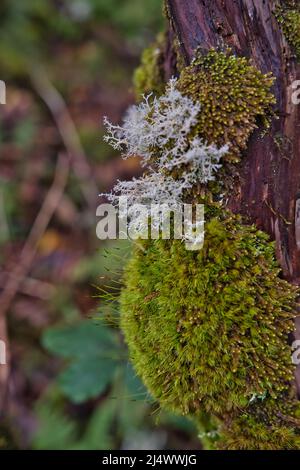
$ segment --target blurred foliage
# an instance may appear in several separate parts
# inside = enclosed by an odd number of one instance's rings
[[[116,374],[116,370],[121,358],[118,351],[116,338],[111,330],[102,326],[93,324],[91,321],[86,321],[76,325],[62,329],[52,329],[47,331],[44,337],[44,345],[50,352],[72,360],[70,366],[59,376],[59,383],[63,392],[73,403],[80,403],[104,393],[108,385],[113,381]]]
[[[127,242],[113,241],[101,243],[95,237],[96,216],[90,213],[81,191],[77,176],[72,171],[62,200],[49,226],[40,240],[29,277],[16,297],[7,318],[12,356],[11,387],[12,391],[0,431],[0,448],[70,449],[157,448],[196,448],[200,445],[191,436],[196,434],[189,421],[162,413],[148,395],[128,362],[127,351],[118,327],[118,308],[116,297],[120,287],[120,273],[131,248]],[[0,0],[0,78],[7,83],[7,104],[0,107],[0,279],[17,264],[22,247],[52,183],[57,155],[65,149],[57,126],[35,87],[33,75],[41,69],[62,97],[74,122],[89,165],[101,192],[110,190],[116,179],[129,179],[141,170],[137,159],[124,161],[102,141],[101,123],[105,114],[117,122],[132,101],[132,72],[139,62],[142,49],[153,41],[163,24],[161,0]]]
[[[162,16],[159,12],[161,8],[161,0],[152,0],[146,3],[139,0],[56,0],[2,0],[0,7],[1,26],[0,33],[0,64],[6,74],[22,75],[34,61],[42,61],[46,63],[53,60],[52,53],[57,47],[61,48],[66,44],[81,44],[92,31],[96,35],[98,30],[109,25],[115,28],[115,33],[121,39],[130,41],[133,46],[141,46],[153,30],[159,30],[162,25]]]
[[[50,352],[71,360],[71,364],[61,373],[57,380],[57,385],[40,400],[36,408],[37,415],[41,425],[33,441],[34,448],[47,449],[53,448],[68,449],[114,449],[121,440],[123,436],[144,426],[145,417],[149,411],[147,392],[126,359],[126,351],[117,332],[102,324],[96,324],[91,321],[83,321],[71,327],[56,327],[45,332],[43,339],[43,344]],[[95,398],[102,395],[102,399],[96,405],[87,422],[82,428],[78,422],[71,420],[66,411],[66,397],[73,403],[83,403],[89,399]],[[52,431],[57,429],[57,433]]]

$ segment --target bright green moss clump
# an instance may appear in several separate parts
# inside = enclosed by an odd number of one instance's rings
[[[209,413],[221,420],[220,428],[221,440],[216,441],[219,448],[242,449],[296,448],[300,445],[299,438],[295,433],[295,426],[281,418],[284,414],[292,414],[292,407],[286,405],[294,368],[291,362],[291,351],[287,341],[289,333],[294,329],[292,318],[295,314],[296,288],[280,278],[273,245],[268,241],[268,237],[253,226],[242,225],[239,217],[211,206],[207,208],[204,247],[201,251],[188,251],[181,241],[141,241],[124,273],[125,286],[121,295],[121,323],[134,367],[151,393],[163,407],[177,413],[190,415],[200,422],[204,413]]]
[[[237,162],[240,158],[241,151],[246,148],[247,142],[251,134],[258,124],[258,118],[263,119],[266,126],[271,115],[271,105],[275,103],[275,99],[270,90],[274,80],[270,74],[264,74],[250,64],[250,60],[225,53],[212,50],[206,55],[199,55],[190,66],[186,67],[182,72],[179,81],[179,88],[182,93],[187,95],[195,101],[201,103],[201,110],[198,123],[194,132],[203,136],[208,143],[213,143],[219,146],[226,144],[230,145],[230,151],[224,160]]]
[[[275,261],[273,245],[269,243],[266,235],[251,226],[243,226],[238,217],[227,213],[225,218],[220,212],[206,221],[204,248],[198,252],[187,251],[184,243],[177,241],[143,241],[143,249],[137,249],[126,271],[124,280],[126,285],[121,297],[122,324],[134,366],[155,398],[166,408],[185,414],[196,414],[200,410],[217,414],[247,407],[252,398],[264,394],[275,398],[287,388],[293,376],[290,348],[287,344],[287,334],[292,331],[295,302],[295,288],[279,277],[279,270]]]
[[[298,60],[300,60],[300,7],[298,2],[292,1],[287,1],[286,4],[277,9],[275,16],[276,16],[278,22],[281,26],[284,34],[287,40],[291,46],[295,51]]]
[[[164,58],[162,52],[165,40],[164,35],[160,34],[154,44],[143,51],[141,58],[141,65],[135,70],[133,80],[136,99],[139,101],[143,94],[148,94],[152,92],[158,96],[162,94],[165,88],[164,77],[162,67]]]

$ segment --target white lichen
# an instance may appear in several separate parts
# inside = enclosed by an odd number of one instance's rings
[[[122,126],[117,126],[112,124],[106,116],[104,119],[104,124],[107,130],[107,135],[104,136],[104,140],[112,146],[116,150],[122,151],[123,158],[126,158],[137,155],[148,160],[149,154],[149,137],[151,129],[150,123],[147,121],[147,117],[151,111],[150,99],[151,95],[148,96],[144,97],[144,101],[138,105],[129,107],[124,117]]]
[[[208,144],[198,137],[191,137],[201,111],[200,103],[194,103],[189,97],[182,95],[176,87],[177,79],[171,79],[168,84],[164,95],[157,99],[151,95],[145,96],[142,104],[131,106],[125,116],[122,126],[115,126],[105,117],[107,132],[104,140],[116,149],[121,150],[125,159],[131,156],[141,156],[143,165],[148,167],[148,175],[128,182],[118,182],[113,191],[108,197],[112,201],[117,201],[118,195],[127,196],[129,204],[144,203],[166,203],[182,201],[182,197],[185,190],[198,183],[204,184],[215,179],[215,174],[221,167],[221,160],[228,150],[227,144],[220,148]],[[175,179],[171,176],[175,171],[179,176]]]
[[[134,226],[134,230],[140,234],[147,233],[150,221],[152,230],[161,231],[164,227],[164,223],[172,214],[176,213],[180,218],[180,228],[182,223],[182,196],[184,189],[181,181],[177,181],[170,177],[165,176],[160,173],[153,172],[138,179],[134,178],[130,181],[118,181],[111,193],[104,194],[111,203],[118,208],[119,218],[125,218]]]
[[[151,100],[151,95],[145,96],[143,102],[136,106],[131,106],[125,116],[123,126],[115,126],[105,117],[105,124],[108,132],[104,139],[114,148],[122,151],[124,158],[137,155],[142,158],[142,164],[155,166],[158,171],[171,173],[175,168],[180,170],[184,184],[188,188],[197,182],[204,183],[213,180],[216,172],[220,167],[220,160],[228,152],[228,145],[218,149],[215,145],[208,145],[199,137],[191,138],[191,132],[196,124],[201,108],[199,103],[195,103],[188,97],[181,94],[176,87],[176,79],[171,79],[167,87],[165,95]]]
[[[130,107],[125,116],[122,126],[115,126],[109,122],[106,117],[104,122],[107,128],[108,133],[104,139],[116,149],[123,151],[123,156],[126,158],[130,156],[138,155],[143,158],[144,164],[150,160],[160,157],[166,159],[169,155],[175,157],[182,154],[186,150],[188,143],[188,137],[192,129],[197,124],[197,117],[200,111],[200,104],[194,104],[192,100],[182,95],[176,88],[176,79],[171,79],[166,89],[166,93],[158,99],[154,97],[151,101],[152,95],[144,96],[143,102],[138,105]]]
[[[138,178],[134,178],[130,181],[118,181],[111,193],[106,194],[108,200],[114,204],[117,204],[120,196],[126,197],[128,206],[135,204],[142,204],[148,206],[151,204],[165,204],[174,205],[181,204],[184,187],[181,180],[176,180],[171,177],[167,177],[160,173],[153,172]]]
[[[218,149],[215,145],[207,145],[200,137],[196,137],[190,141],[188,149],[180,155],[172,156],[161,163],[163,167],[171,172],[176,168],[180,169],[181,178],[186,188],[189,188],[198,182],[202,183],[206,183],[215,179],[215,174],[221,167],[220,160],[228,152],[228,146],[226,145]]]
[[[105,195],[111,203],[118,208],[119,218],[123,219],[130,223],[129,227],[142,238],[143,236],[148,237],[149,226],[151,226],[152,236],[155,231],[159,237],[159,232],[169,240],[171,234],[170,229],[171,217],[173,220],[173,237],[186,242],[187,249],[193,250],[202,248],[204,241],[204,205],[196,205],[196,214],[193,214],[193,204],[182,204],[182,198],[185,187],[181,180],[176,180],[158,173],[151,173],[140,178],[129,181],[118,181],[114,188],[113,192]]]

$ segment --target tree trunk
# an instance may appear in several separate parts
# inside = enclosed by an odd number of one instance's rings
[[[300,68],[273,13],[280,2],[275,0],[165,0],[170,22],[169,41],[165,63],[166,76],[176,73],[176,62],[173,46],[175,38],[179,42],[180,50],[187,65],[193,58],[195,49],[200,46],[205,50],[229,45],[235,54],[251,58],[254,65],[264,73],[271,71],[276,78],[274,91],[277,100],[278,118],[274,120],[271,130],[262,138],[260,129],[252,135],[246,152],[239,167],[239,176],[228,202],[228,207],[234,212],[243,214],[247,219],[269,234],[276,242],[277,256],[286,279],[293,283],[300,284],[300,105],[296,106],[292,102],[292,83],[300,78]],[[300,390],[300,367],[295,376]],[[296,335],[300,340],[300,321],[298,321],[298,331]]]

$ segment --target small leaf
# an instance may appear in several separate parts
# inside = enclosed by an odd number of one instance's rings
[[[43,336],[42,342],[44,347],[49,351],[59,356],[69,358],[75,357],[80,358],[84,356],[94,355],[106,352],[106,356],[110,349],[114,351],[117,345],[116,337],[112,330],[102,325],[96,324],[91,321],[85,321],[76,325],[62,328],[52,328],[47,330]]]
[[[104,392],[115,377],[115,370],[119,366],[121,358],[121,350],[115,334],[111,329],[102,325],[98,325],[90,321],[85,321],[74,326],[62,328],[54,328],[47,331],[43,338],[43,344],[48,350],[57,355],[71,360],[70,364],[65,371],[60,374],[59,381],[59,385],[66,396],[72,401],[76,403],[80,403],[92,398],[96,397]]]
[[[59,384],[62,390],[69,399],[75,403],[81,403],[89,399],[94,398],[103,393],[114,378],[116,369],[119,363],[111,359],[102,359],[96,356],[91,355],[91,356],[81,358],[69,366],[59,377]]]

